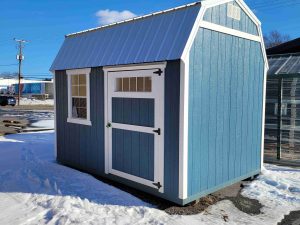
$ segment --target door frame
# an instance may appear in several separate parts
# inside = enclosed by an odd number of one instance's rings
[[[132,65],[125,66],[103,67],[104,75],[104,88],[105,108],[104,112],[105,120],[105,169],[105,174],[112,174],[156,189],[158,188],[153,184],[160,181],[161,187],[157,190],[162,193],[164,192],[164,90],[165,84],[164,86],[166,62],[161,63]],[[130,130],[150,133],[154,129],[161,128],[161,135],[154,133],[154,178],[153,182],[149,180],[119,171],[112,168],[112,154],[111,143],[112,129],[114,127],[125,128],[126,126]],[[111,123],[111,101],[112,97],[147,98],[153,98],[154,93],[155,105],[160,106],[155,108],[155,128],[151,128],[133,125],[113,124],[112,128],[106,128],[107,123]],[[162,71],[159,82],[152,82],[152,88],[154,84],[156,86],[154,90],[161,90],[151,94],[144,92],[144,93],[130,92],[114,93],[110,93],[109,84],[111,87],[110,79],[108,77],[110,72],[111,73],[117,72],[114,77],[120,77],[119,71],[121,72],[127,77],[134,76],[136,75],[131,75],[133,71],[137,74],[137,71],[154,70],[160,70]]]

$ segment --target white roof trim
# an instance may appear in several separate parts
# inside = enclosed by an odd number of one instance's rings
[[[192,45],[193,41],[195,38],[198,30],[203,22],[203,18],[207,8],[210,8],[219,5],[231,2],[236,1],[237,3],[241,8],[249,17],[256,25],[257,27],[260,40],[262,53],[263,55],[265,65],[268,69],[269,67],[264,43],[263,36],[261,28],[261,23],[251,10],[245,3],[243,0],[205,0],[201,1],[201,8],[198,15],[193,28],[191,32],[186,45],[182,54],[181,58],[184,62],[187,56],[188,52],[189,52]]]
[[[111,27],[115,25],[126,23],[128,22],[137,20],[153,16],[160,14],[166,13],[172,11],[173,11],[184,8],[199,4],[200,4],[200,1],[196,2],[195,2],[188,4],[176,7],[165,10],[159,11],[152,13],[141,16],[136,17],[129,19],[121,21],[106,25],[101,26],[94,28],[89,29],[65,35],[65,37],[67,37],[71,36],[88,32],[93,31],[104,28],[109,27]]]

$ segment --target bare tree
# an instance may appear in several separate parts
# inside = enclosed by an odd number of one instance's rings
[[[264,40],[266,48],[270,48],[278,45],[288,41],[290,40],[290,36],[285,34],[281,34],[279,31],[275,30],[274,30],[269,33],[270,34],[264,35]]]

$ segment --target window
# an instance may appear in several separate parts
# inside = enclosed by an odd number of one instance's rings
[[[228,3],[227,12],[227,16],[236,20],[240,21],[241,15],[240,16],[241,12],[241,9],[237,6],[234,5],[230,3],[229,5]]]
[[[90,118],[90,102],[89,95],[90,97],[89,83],[89,79],[90,69],[78,69],[74,70],[67,70],[68,80],[68,118],[67,122],[76,123],[87,125],[91,125]]]
[[[118,92],[151,92],[152,90],[152,78],[150,77],[123,77],[121,78],[116,78],[115,85],[115,91]]]

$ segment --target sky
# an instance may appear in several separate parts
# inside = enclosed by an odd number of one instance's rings
[[[18,71],[16,56],[17,50],[14,38],[29,40],[25,45],[24,52],[25,58],[23,62],[22,74],[26,77],[31,78],[43,78],[51,76],[49,69],[64,39],[64,35],[110,23],[115,21],[129,18],[138,15],[142,15],[186,4],[193,2],[193,0],[145,0],[143,1],[133,0],[33,0],[1,0],[0,6],[2,10],[0,17],[0,74],[8,72],[11,73]],[[256,15],[261,21],[264,34],[276,29],[282,33],[290,35],[292,39],[300,37],[300,0],[246,0],[246,2]]]

